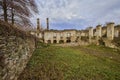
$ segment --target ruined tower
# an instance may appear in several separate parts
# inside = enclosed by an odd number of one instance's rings
[[[108,40],[113,40],[114,36],[114,23],[112,22],[108,23],[107,24],[107,36]]]
[[[49,18],[46,18],[47,28],[48,31],[49,29]]]
[[[101,25],[97,25],[96,28],[96,35],[97,39],[101,37],[102,37],[102,29],[101,31],[102,27]]]
[[[93,36],[93,27],[89,27],[89,41],[91,44],[91,39]]]
[[[93,27],[89,27],[89,38],[92,38],[93,36]]]

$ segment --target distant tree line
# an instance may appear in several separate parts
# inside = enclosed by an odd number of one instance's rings
[[[36,5],[35,0],[0,0],[0,18],[6,22],[11,22],[12,24],[16,23],[14,24],[25,25],[29,25],[30,27],[31,23],[29,17],[32,16],[32,12],[37,13],[38,13],[38,10]]]

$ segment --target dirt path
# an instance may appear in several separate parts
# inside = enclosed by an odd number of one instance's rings
[[[111,51],[107,50],[109,51],[99,49],[95,49],[88,47],[73,47],[73,48],[84,52],[91,55],[95,56],[99,58],[106,58],[116,61],[120,63],[120,52],[115,49],[113,50],[115,51]],[[101,47],[100,46],[100,48],[101,48]]]

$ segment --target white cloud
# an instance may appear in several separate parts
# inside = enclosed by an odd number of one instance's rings
[[[53,25],[58,23],[58,27],[60,28],[64,28],[60,26],[62,26],[62,23],[71,24],[73,24],[77,26],[77,27],[74,28],[80,29],[84,27],[93,26],[97,25],[99,23],[104,24],[105,22],[112,21],[116,21],[114,22],[118,23],[120,22],[119,17],[120,19],[120,4],[119,6],[120,0],[36,0],[40,13],[39,11],[39,15],[34,15],[34,18],[31,19],[35,20],[37,17],[41,18],[43,25],[45,25],[45,18],[48,17],[50,18],[51,24],[53,24],[52,27]]]

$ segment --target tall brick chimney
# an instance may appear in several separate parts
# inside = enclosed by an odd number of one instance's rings
[[[47,30],[49,30],[49,18],[46,18],[47,26]]]
[[[39,18],[37,18],[37,36],[39,34],[40,30],[40,25]]]

